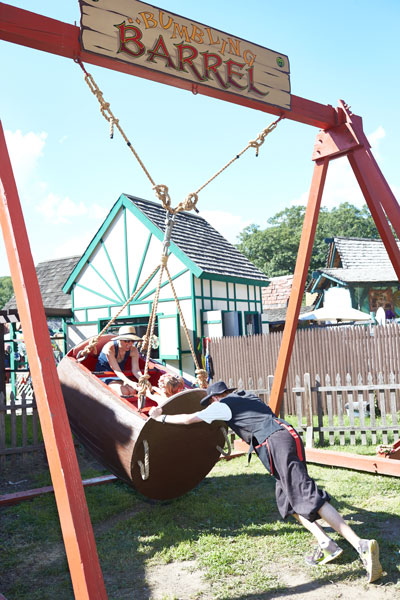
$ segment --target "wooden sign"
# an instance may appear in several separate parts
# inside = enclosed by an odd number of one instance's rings
[[[370,311],[376,312],[379,307],[383,307],[385,310],[389,310],[393,311],[394,308],[393,303],[393,295],[392,288],[389,287],[385,289],[369,289],[368,295]]]
[[[133,64],[158,73],[160,82],[165,75],[192,83],[192,89],[196,92],[196,86],[206,86],[231,94],[243,96],[290,111],[290,91],[289,62],[286,56],[242,39],[136,0],[80,0],[81,14],[81,45],[84,50]]]

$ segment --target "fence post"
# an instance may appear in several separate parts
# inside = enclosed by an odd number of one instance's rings
[[[305,401],[306,411],[306,447],[311,448],[313,447],[313,414],[312,407],[311,384],[311,379],[309,373],[305,373],[304,376]]]
[[[321,386],[320,376],[317,373],[316,378],[316,383],[317,405],[318,428],[319,445],[323,446],[324,442],[324,433],[322,428],[323,426],[323,414],[322,399],[322,395],[319,389]]]
[[[370,390],[368,394],[369,398],[370,420],[371,432],[372,444],[377,444],[377,433],[375,428],[376,426],[376,411],[375,400],[377,396],[376,394],[376,390]],[[372,374],[368,372],[367,380],[367,384],[372,387],[373,381]]]

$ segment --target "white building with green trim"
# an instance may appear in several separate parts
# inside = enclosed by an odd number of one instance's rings
[[[202,338],[229,335],[247,335],[262,333],[262,288],[268,285],[268,279],[204,219],[198,215],[186,212],[177,214],[172,233],[168,266],[188,330],[195,348]],[[146,280],[160,262],[165,228],[165,210],[156,203],[123,194],[115,204],[63,286],[63,293],[71,295],[73,317],[67,328],[69,347],[84,339],[96,335],[119,310],[136,289]],[[158,357],[186,376],[194,375],[194,364],[168,280],[162,282],[157,314],[156,333],[159,339]],[[156,289],[157,275],[150,278],[145,287],[131,301],[118,318],[116,325],[134,324],[139,335],[143,335],[146,330]]]

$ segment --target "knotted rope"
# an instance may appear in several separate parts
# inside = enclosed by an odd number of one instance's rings
[[[148,440],[143,440],[144,450],[144,462],[138,460],[137,463],[139,467],[142,479],[142,480],[146,481],[149,477],[149,445],[147,441]]]
[[[85,75],[85,80],[90,90],[97,99],[100,105],[100,111],[103,116],[110,124],[110,137],[113,138],[114,132],[114,125],[118,129],[130,150],[133,154],[149,180],[156,195],[165,210],[172,214],[176,214],[183,211],[197,210],[198,195],[203,189],[238,159],[250,148],[256,148],[256,156],[258,156],[260,147],[264,143],[265,139],[276,127],[280,120],[284,118],[283,115],[273,122],[258,135],[256,139],[250,141],[245,148],[229,161],[200,187],[194,192],[189,193],[183,201],[178,204],[175,208],[172,209],[168,186],[161,184],[156,184],[133,146],[111,110],[110,103],[106,102],[102,92],[94,80],[93,76],[87,72],[83,64],[79,58],[74,58],[75,62],[81,67]]]
[[[146,334],[143,339],[142,350],[147,349],[145,371],[139,380],[139,392],[142,402],[144,402],[145,392],[150,386],[149,382],[148,367],[151,348],[151,341],[154,337],[154,329],[162,277],[164,270],[166,271],[180,316],[196,368],[196,373],[198,385],[203,388],[207,387],[207,374],[204,369],[200,369],[175,291],[167,266],[168,254],[173,218],[178,212],[197,210],[198,194],[217,177],[246,152],[250,148],[255,148],[257,157],[260,148],[268,134],[274,130],[279,122],[284,117],[283,115],[273,122],[258,135],[256,139],[249,142],[246,147],[227,163],[194,192],[189,193],[184,200],[172,209],[168,186],[164,184],[156,184],[152,177],[119,123],[119,121],[112,112],[109,103],[105,101],[103,94],[91,74],[87,72],[83,64],[79,58],[74,58],[75,62],[81,67],[85,75],[85,80],[90,90],[99,102],[101,115],[110,123],[110,137],[113,138],[115,126],[118,130],[149,180],[156,195],[169,216],[165,233],[163,252],[160,263],[142,286],[134,292],[121,309],[105,327],[100,334],[91,340],[82,353],[86,352],[85,356],[95,347],[98,339],[115,321],[119,315],[144,286],[151,277],[160,269],[159,279]]]

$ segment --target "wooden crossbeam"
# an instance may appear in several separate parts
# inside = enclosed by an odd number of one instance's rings
[[[79,39],[80,31],[79,27],[56,20],[0,2],[0,39],[68,58],[73,59],[79,58],[82,62],[95,65],[181,88],[193,92],[193,82],[178,79],[165,73],[156,72],[139,66],[110,58],[89,53],[81,49]],[[228,94],[222,90],[214,89],[197,82],[196,87],[196,93],[205,95],[265,112],[323,129],[338,125],[338,116],[336,111],[331,105],[325,105],[291,94],[291,110],[286,110],[238,95]]]

